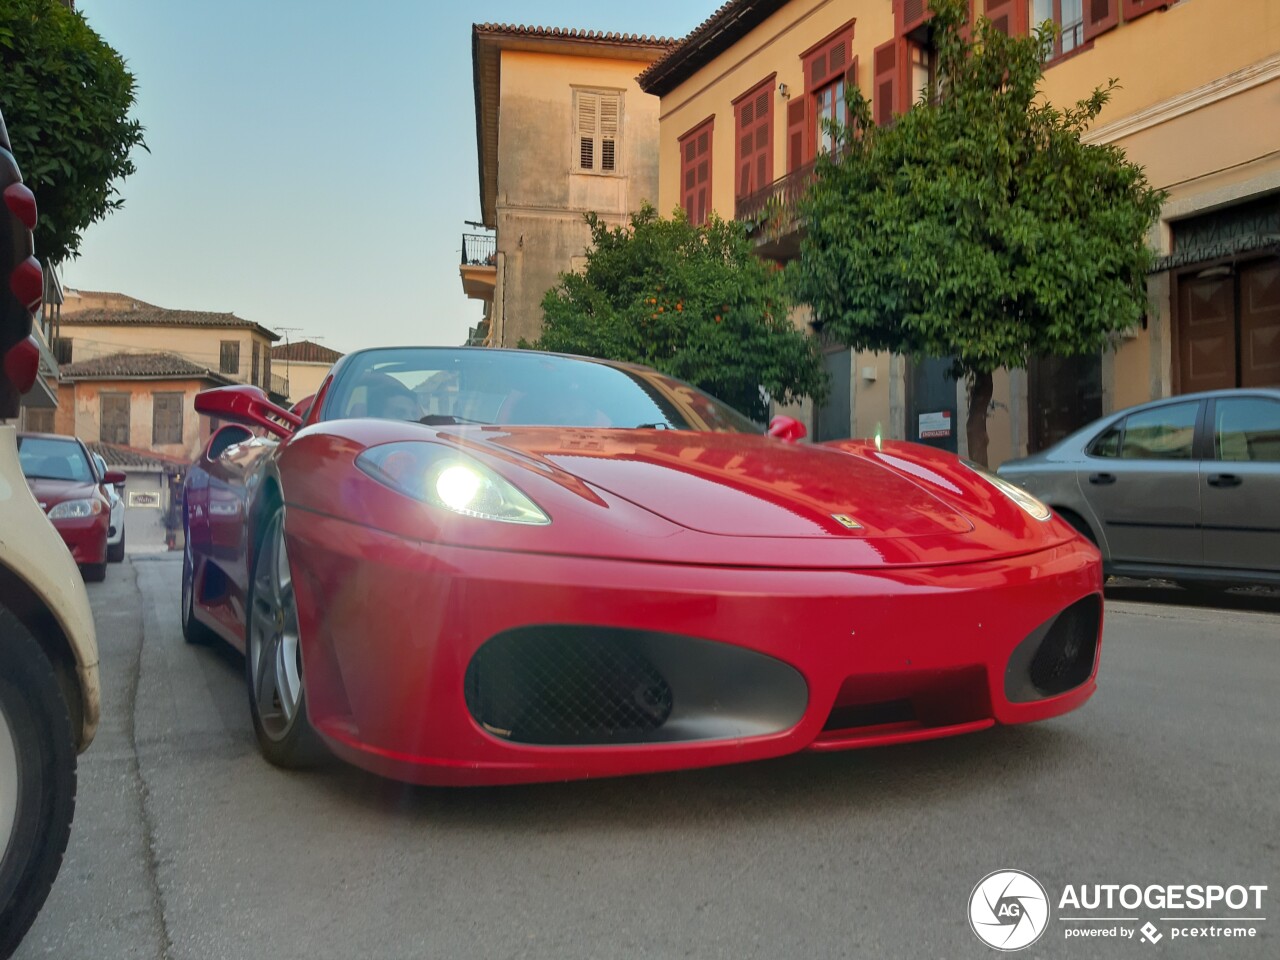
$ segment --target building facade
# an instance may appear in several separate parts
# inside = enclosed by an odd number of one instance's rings
[[[972,0],[973,9],[1007,32],[1023,34],[1047,18],[1061,30],[1041,86],[1048,101],[1071,105],[1114,76],[1121,82],[1088,139],[1118,145],[1169,198],[1149,241],[1161,256],[1149,280],[1149,311],[1144,327],[1116,338],[1114,349],[1093,358],[1038,358],[1025,370],[999,371],[988,424],[991,464],[1043,447],[1105,412],[1153,398],[1212,387],[1280,384],[1280,88],[1280,2],[1253,0]],[[817,153],[829,148],[821,121],[840,118],[854,85],[869,99],[877,122],[889,122],[932,86],[934,67],[926,0],[731,0],[640,76],[641,88],[661,98],[659,207],[683,206],[696,221],[713,208],[724,217],[755,218],[769,203],[787,208],[805,188]],[[817,439],[884,434],[964,450],[965,386],[947,378],[950,360],[857,353],[832,346],[825,356],[833,393],[824,408],[800,410]],[[802,224],[783,218],[783,227],[760,237],[761,254],[784,261],[797,255]]]
[[[292,404],[315,393],[333,364],[342,358],[343,354],[312,341],[303,340],[291,343],[277,345],[270,348],[274,374],[284,379],[288,401]]]
[[[461,277],[465,294],[485,303],[485,318],[471,342],[510,347],[539,336],[542,324],[541,301],[560,275],[582,264],[590,234],[582,215],[593,211],[607,221],[620,224],[645,201],[658,201],[658,98],[640,90],[635,75],[672,48],[674,41],[629,35],[477,23],[472,29],[472,45],[481,218],[463,238]]]
[[[77,437],[88,443],[108,444],[175,462],[189,463],[198,457],[210,434],[210,421],[196,413],[193,400],[198,392],[234,382],[229,378],[170,353],[116,353],[62,365],[58,384],[59,400],[51,432]]]
[[[284,378],[273,375],[271,347],[281,337],[261,325],[229,313],[165,309],[123,294],[72,290],[65,291],[52,345],[60,364],[74,363],[126,352],[174,354],[203,369],[214,371],[231,382],[254,384],[283,400]]]

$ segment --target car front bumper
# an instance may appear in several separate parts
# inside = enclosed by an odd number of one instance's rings
[[[285,526],[297,594],[310,719],[335,752],[357,765],[400,780],[447,785],[513,783],[633,774],[762,759],[803,750],[837,750],[920,740],[1054,717],[1082,705],[1094,692],[1101,623],[1101,564],[1096,550],[1080,541],[996,562],[925,568],[825,571],[701,567],[453,548],[410,541],[300,509],[289,509]],[[674,667],[669,678],[675,704],[702,697],[704,719],[722,706],[724,715],[685,726],[693,734],[632,738],[630,742],[516,742],[500,724],[483,725],[470,701],[468,669],[486,641],[532,629],[540,636],[639,635]],[[1098,611],[1081,642],[1089,648],[1085,674],[1067,690],[1022,702],[1010,697],[1011,658],[1024,640],[1067,608],[1084,601]],[[751,672],[752,654],[771,665],[737,721],[734,684]],[[697,650],[750,651],[710,660]],[[786,677],[801,679],[800,694]]]
[[[107,543],[110,520],[108,512],[104,511],[86,518],[60,519],[51,521],[70,551],[77,565],[101,564],[106,562]]]

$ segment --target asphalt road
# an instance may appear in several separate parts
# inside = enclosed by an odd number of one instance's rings
[[[1049,890],[1053,914],[1045,933],[1022,957],[1210,956],[1275,958],[1280,947],[1280,602],[1261,603],[1261,612],[1140,603],[1108,602],[1100,691],[1081,712],[1040,725],[991,731],[951,741],[654,777],[523,788],[449,791],[402,787],[336,764],[309,774],[284,774],[259,759],[250,729],[239,657],[228,651],[185,648],[177,626],[180,562],[136,557],[90,588],[102,650],[105,720],[97,742],[81,760],[79,804],[66,862],[48,903],[18,958],[262,958],[657,958],[996,957],[968,928],[968,902],[973,886],[992,870],[1011,866],[1031,873]],[[1070,939],[1057,900],[1066,884],[1267,884],[1256,918],[1254,939],[1173,939],[1167,911],[1143,908],[1126,914],[1157,922],[1163,940]]]

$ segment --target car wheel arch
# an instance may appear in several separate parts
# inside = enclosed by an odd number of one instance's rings
[[[54,669],[78,742],[83,737],[84,721],[84,693],[80,684],[77,661],[66,633],[54,613],[25,580],[8,567],[0,565],[0,607],[7,609],[20,621],[40,646]]]

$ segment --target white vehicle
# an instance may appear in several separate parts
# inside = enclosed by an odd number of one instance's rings
[[[123,560],[125,552],[125,507],[122,489],[118,489],[116,484],[106,483],[104,479],[108,471],[105,460],[100,454],[94,453],[93,458],[97,474],[101,481],[101,485],[110,502],[110,523],[107,542],[107,560],[111,563],[117,563]]]
[[[70,552],[30,491],[19,464],[15,425],[19,396],[32,386],[38,371],[39,351],[30,335],[33,311],[38,308],[44,278],[39,264],[31,255],[31,230],[35,222],[35,198],[22,183],[3,121],[0,117],[0,359],[0,572],[0,958],[12,955],[44,903],[60,867],[69,836],[75,801],[77,754],[89,746],[98,725],[100,702],[97,643],[86,588]]]

